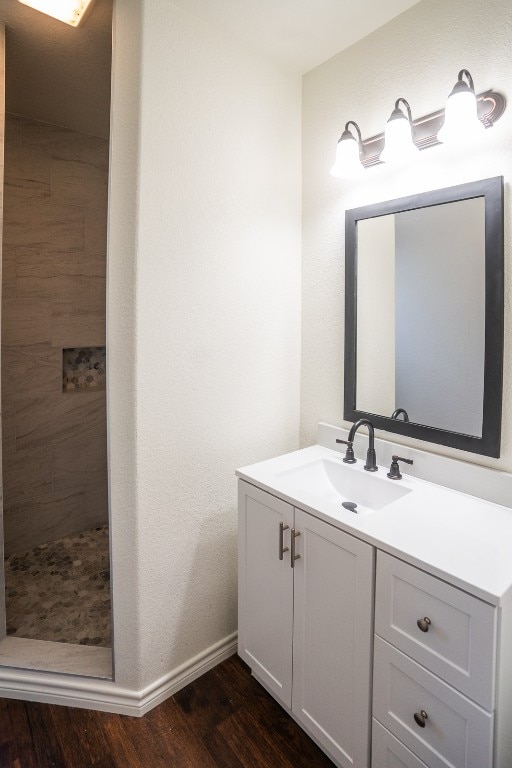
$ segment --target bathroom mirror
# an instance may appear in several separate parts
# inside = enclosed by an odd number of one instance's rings
[[[345,393],[344,419],[352,421],[365,417],[380,429],[492,457],[500,456],[503,341],[503,177],[497,177],[346,211]]]

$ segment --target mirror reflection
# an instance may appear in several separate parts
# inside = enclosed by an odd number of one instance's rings
[[[356,410],[477,437],[482,437],[484,389],[485,329],[485,200],[483,196],[358,220],[357,225],[357,277]]]

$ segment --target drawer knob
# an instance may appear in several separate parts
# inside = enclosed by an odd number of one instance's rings
[[[417,620],[417,625],[419,629],[423,632],[428,632],[431,622],[430,618],[426,617]]]
[[[426,722],[428,718],[428,716],[425,710],[420,710],[420,712],[415,712],[414,715],[414,719],[417,725],[422,728],[425,728]]]

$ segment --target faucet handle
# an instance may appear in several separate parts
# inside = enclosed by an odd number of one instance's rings
[[[386,476],[391,479],[401,479],[402,475],[400,472],[399,461],[413,466],[413,460],[393,455],[391,464],[390,469]]]
[[[354,455],[353,446],[353,441],[347,441],[339,439],[336,439],[336,443],[341,444],[347,445],[346,453],[344,458],[342,462],[352,464],[357,463]]]

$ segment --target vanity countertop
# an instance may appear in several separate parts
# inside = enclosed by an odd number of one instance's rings
[[[381,549],[472,593],[494,605],[501,605],[512,596],[512,508],[498,504],[408,475],[402,469],[403,480],[387,480],[388,467],[379,466],[379,471],[373,475],[364,471],[361,460],[347,471],[362,473],[361,482],[372,483],[374,478],[409,491],[383,508],[364,515],[358,515],[341,507],[341,497],[315,494],[314,483],[296,483],[302,469],[322,461],[342,464],[342,453],[319,445],[310,447],[242,468],[236,471],[238,477],[292,504]]]

